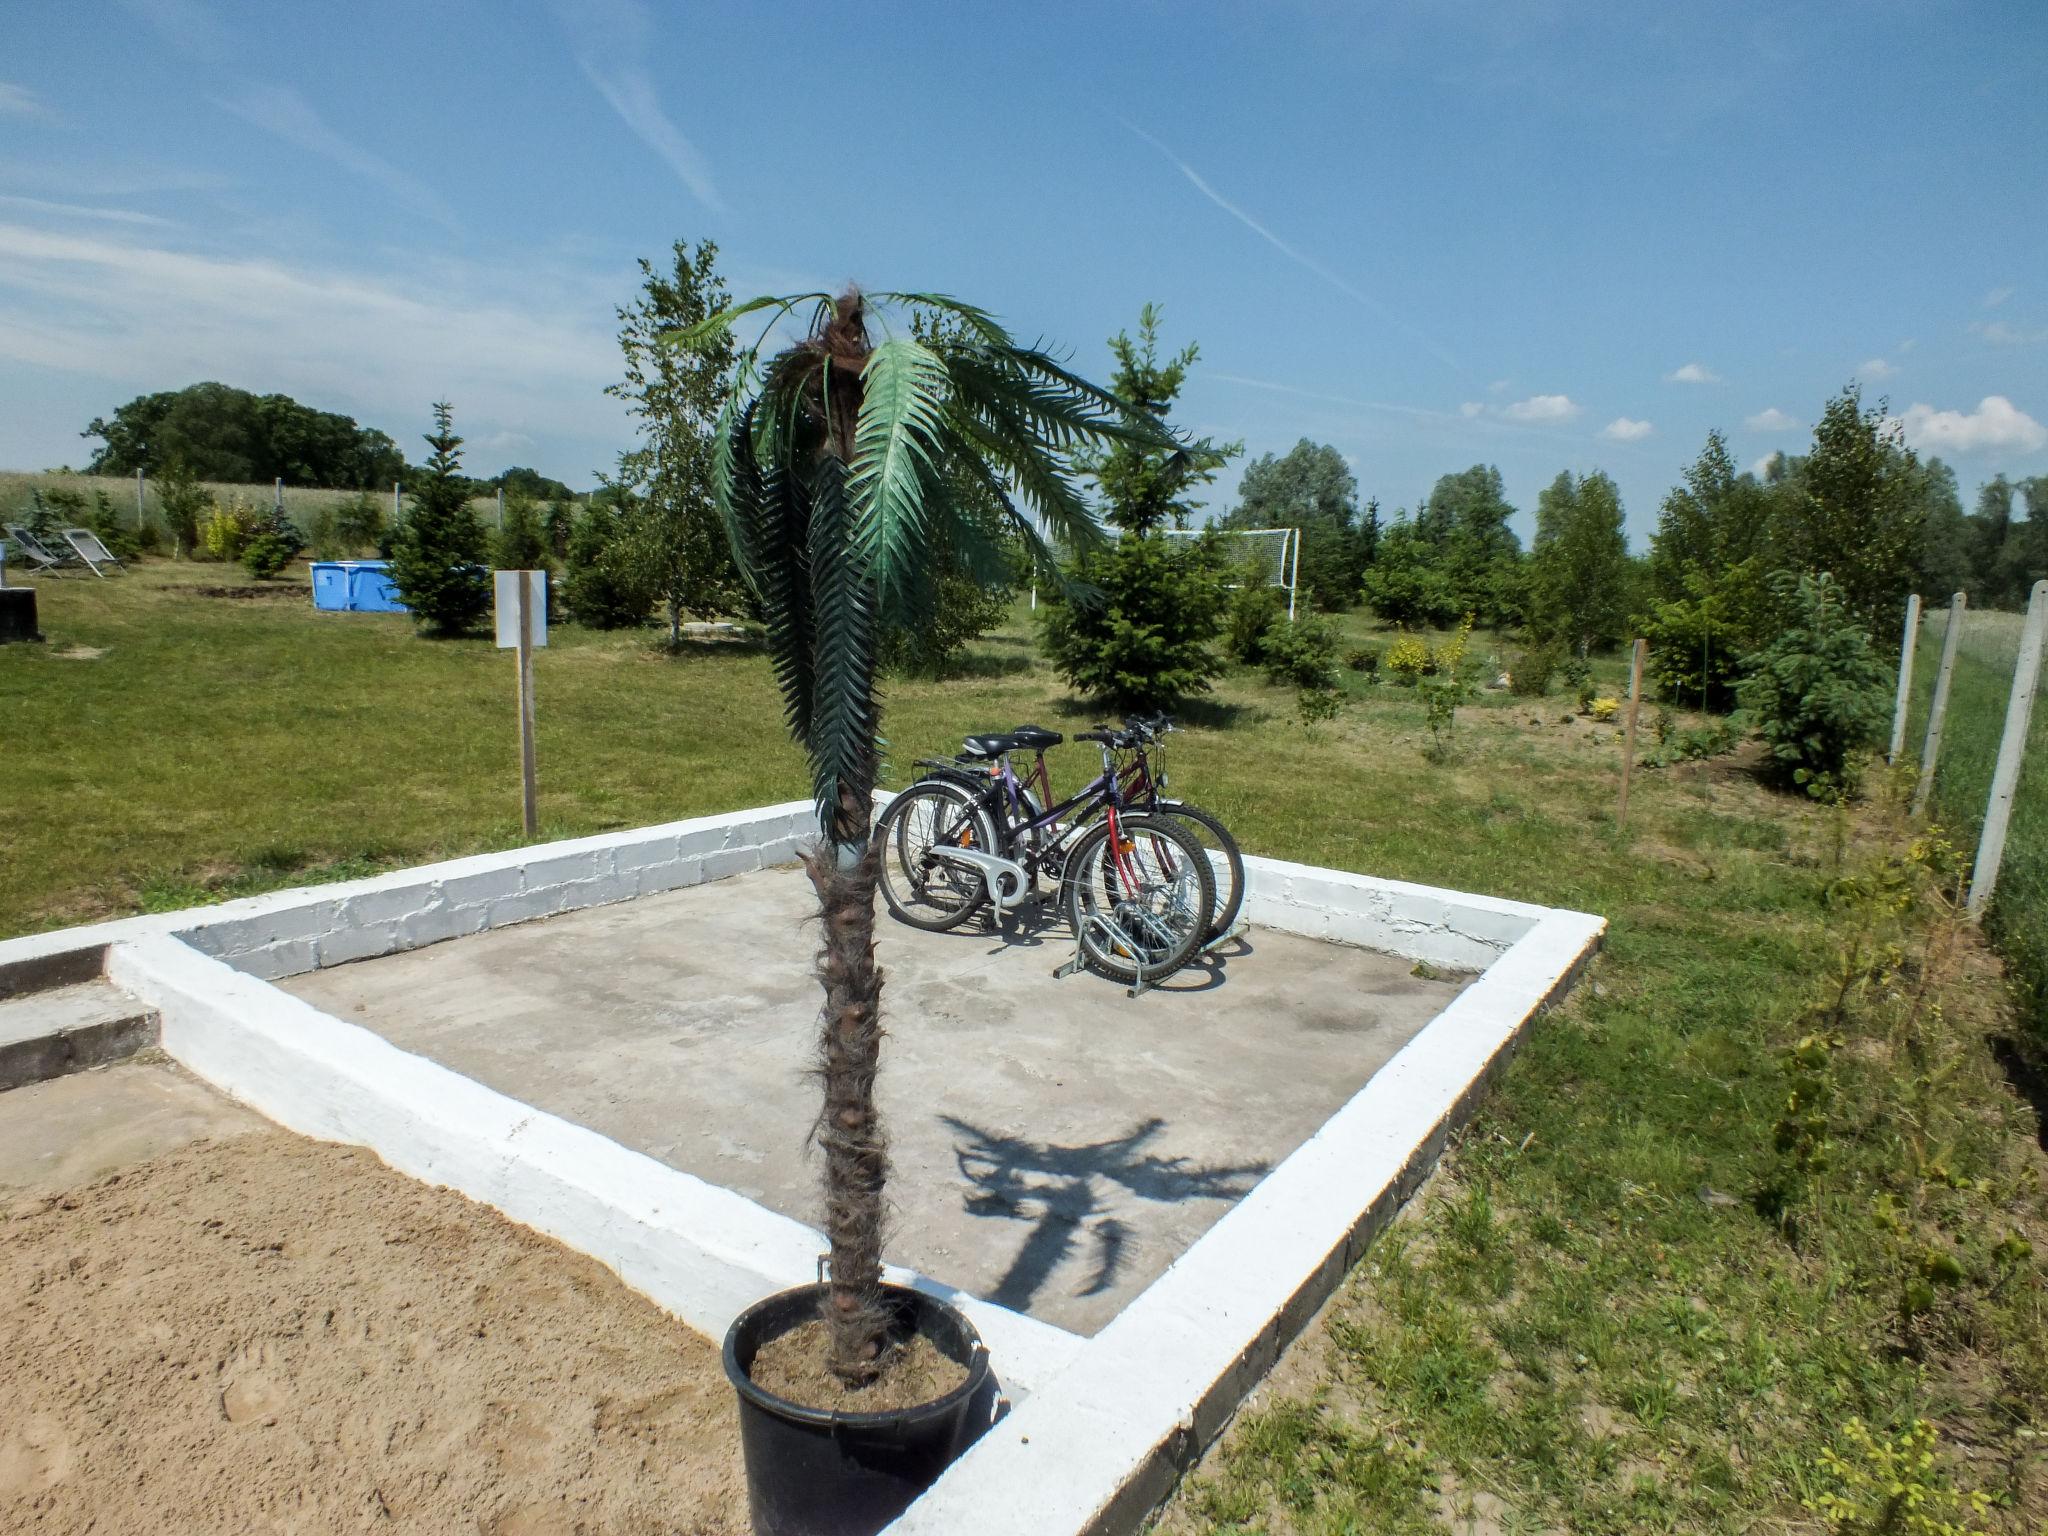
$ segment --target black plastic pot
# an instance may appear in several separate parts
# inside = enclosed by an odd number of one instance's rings
[[[904,1287],[884,1286],[900,1337],[922,1334],[943,1354],[968,1368],[964,1383],[934,1401],[890,1412],[848,1414],[798,1405],[760,1388],[748,1376],[755,1354],[768,1343],[818,1316],[825,1286],[812,1285],[780,1293],[753,1305],[735,1320],[724,1339],[723,1366],[739,1397],[741,1432],[754,1536],[872,1536],[905,1510],[989,1426],[995,1392],[987,1352],[967,1317],[943,1301]]]

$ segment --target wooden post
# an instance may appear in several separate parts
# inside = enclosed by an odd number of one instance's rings
[[[2006,717],[1981,836],[1974,864],[1966,910],[1973,919],[1981,915],[1994,891],[2030,730],[2032,705],[2041,667],[2045,628],[2048,624],[2048,579],[2033,585],[2018,655]]]
[[[394,530],[399,526],[402,517],[401,496],[401,482],[394,480],[392,492],[392,512],[391,523]]]
[[[139,464],[136,471],[136,488],[137,528],[139,532],[146,524],[144,469]]]
[[[281,516],[284,509],[284,503],[282,489],[282,477],[278,475],[275,479],[274,488],[274,508],[277,514]]]
[[[1887,763],[1895,763],[1903,747],[1911,695],[1915,654],[1921,609],[1921,597],[1916,593],[1908,596],[1892,730],[1887,753]]]
[[[1629,699],[1624,744],[1624,759],[1617,817],[1618,828],[1626,828],[1630,783],[1636,742],[1642,679],[1646,653],[1646,639],[1638,638],[1633,642]]]
[[[504,491],[502,485],[496,491],[496,527],[498,531],[502,532],[504,525]]]
[[[529,585],[522,571],[516,585],[516,607],[518,631],[517,657],[518,695],[522,785],[523,824],[526,836],[531,839],[537,836],[537,778],[533,668],[533,617],[529,601]]]
[[[1952,595],[1949,613],[1921,756],[1920,774],[1911,806],[1911,815],[1922,815],[1929,800],[1941,743],[1950,688],[1967,605],[1967,594],[1959,591]]]

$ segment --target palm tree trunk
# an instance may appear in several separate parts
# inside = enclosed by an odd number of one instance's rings
[[[882,1035],[879,1004],[883,976],[875,960],[875,902],[880,849],[867,837],[871,796],[866,786],[844,786],[829,840],[804,858],[819,899],[824,937],[815,964],[824,993],[818,1062],[825,1095],[813,1136],[824,1151],[825,1226],[830,1245],[830,1282],[822,1313],[830,1341],[829,1369],[848,1386],[864,1386],[880,1374],[886,1341],[886,1316],[881,1305],[882,1196],[888,1168],[887,1137],[873,1097]]]

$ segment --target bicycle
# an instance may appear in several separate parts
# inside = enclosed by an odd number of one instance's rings
[[[986,765],[983,774],[966,782],[957,759],[946,776],[927,775],[898,795],[884,812],[875,831],[883,846],[880,886],[895,917],[925,931],[948,931],[990,906],[998,918],[1036,896],[1041,874],[1058,880],[1059,907],[1076,936],[1076,956],[1058,975],[1084,966],[1129,985],[1134,995],[1179,969],[1205,942],[1215,894],[1214,870],[1198,842],[1171,818],[1132,810],[1123,803],[1111,731],[1080,732],[1074,740],[1095,742],[1102,753],[1102,773],[1074,796],[1041,810],[1017,777],[1009,754],[1027,750],[1039,754],[1036,775],[1050,799],[1042,752],[1063,739],[1059,734],[1028,726],[1016,732],[967,737],[963,757]]]
[[[1152,753],[1164,754],[1164,737],[1176,729],[1171,715],[1126,716],[1122,733],[1112,733],[1112,747],[1129,755],[1118,767],[1118,792],[1127,807],[1178,819],[1209,855],[1216,888],[1214,908],[1203,948],[1212,948],[1244,931],[1241,915],[1245,890],[1244,862],[1240,848],[1220,817],[1198,805],[1167,796],[1168,778],[1163,766],[1153,769]],[[1018,746],[1035,754],[1034,766],[1019,779],[1015,805],[1021,820],[1037,819],[1053,795],[1045,753],[1065,739],[1057,732],[1026,724],[1006,733]],[[919,759],[924,779],[944,779],[978,790],[987,774],[957,759]]]

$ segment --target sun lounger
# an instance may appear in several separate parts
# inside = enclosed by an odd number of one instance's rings
[[[63,537],[84,563],[102,580],[107,572],[101,567],[108,566],[125,573],[125,566],[105,545],[95,532],[89,529],[73,527],[62,530]]]
[[[43,545],[23,524],[5,524],[5,536],[21,551],[32,571],[46,571],[56,575],[66,574],[66,568],[82,563],[79,558],[69,547],[57,553]]]

